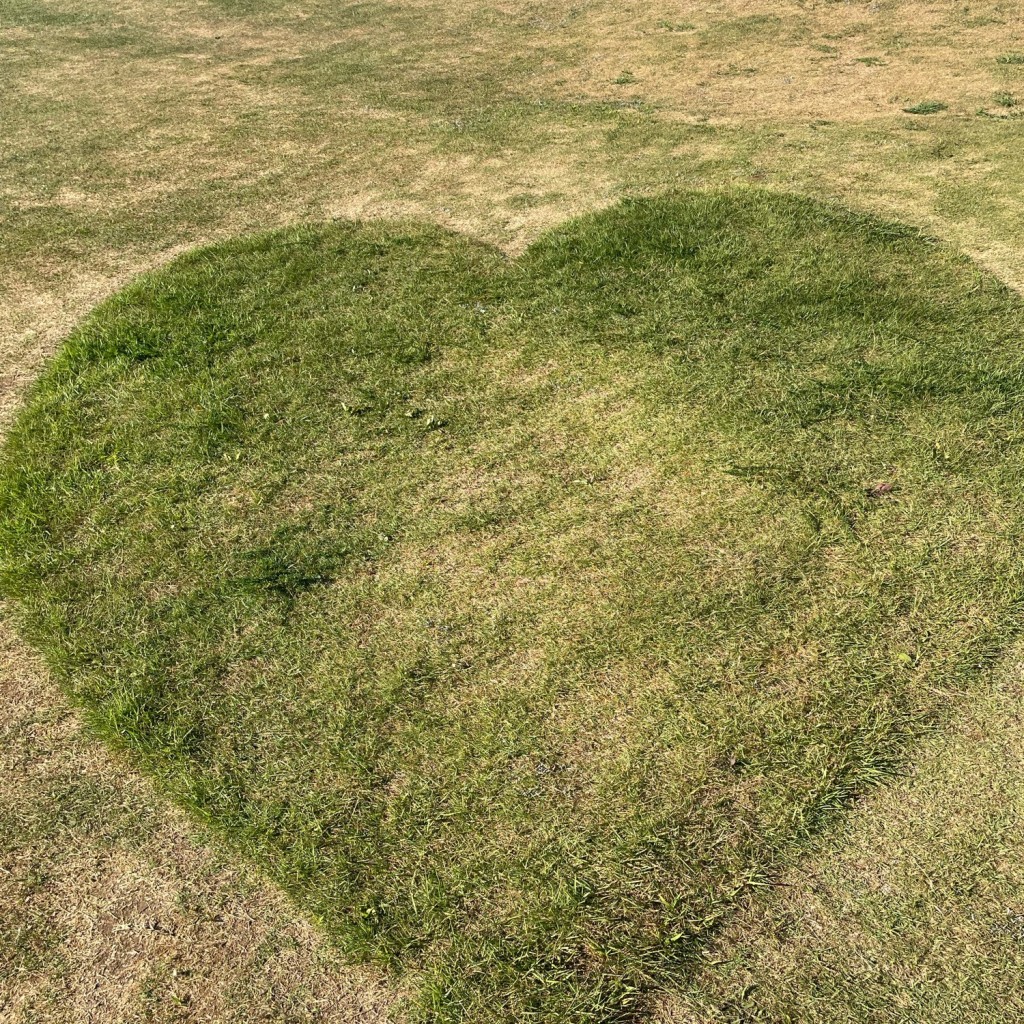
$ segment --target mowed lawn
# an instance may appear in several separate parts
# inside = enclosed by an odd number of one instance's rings
[[[16,599],[21,626],[96,728],[281,884],[347,951],[382,966],[410,992],[409,1016],[439,1021],[608,1021],[648,1013],[657,990],[686,982],[706,941],[750,891],[767,884],[796,846],[826,829],[850,800],[903,765],[908,743],[984,686],[1019,621],[1024,304],[991,276],[913,231],[795,198],[754,192],[632,201],[550,231],[515,260],[458,235],[414,224],[300,228],[203,249],[141,279],[86,320],[43,375],[8,440],[0,483],[4,593]]]
[[[257,0],[12,0],[0,15],[0,424],[31,402],[8,456],[8,608],[118,753],[107,755],[4,621],[0,627],[0,1016],[17,1021],[382,1021],[393,1012],[492,1018],[654,1012],[678,1022],[1018,1021],[1023,1016],[1024,680],[1014,618],[1014,400],[1020,315],[995,280],[951,255],[959,248],[1018,289],[1024,280],[1024,13],[1019,2],[621,4],[595,0],[556,11],[527,2],[294,3]],[[200,244],[302,223],[310,227],[188,258],[99,313],[30,397],[27,385],[89,310],[133,278]],[[817,197],[920,227],[943,242],[785,199],[732,193],[752,188]],[[619,200],[695,187],[722,194],[625,207]],[[297,898],[291,909],[246,866],[256,862]],[[335,345],[355,334],[382,356],[377,363]],[[163,797],[168,789],[202,814],[185,818]],[[606,218],[560,227],[582,212],[612,208]]]

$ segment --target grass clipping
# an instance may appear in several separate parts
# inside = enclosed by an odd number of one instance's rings
[[[7,444],[0,472],[2,583],[30,636],[94,726],[270,874],[350,952],[405,978],[412,1017],[440,1021],[607,1021],[645,1013],[650,992],[680,980],[727,911],[850,798],[899,765],[908,740],[974,687],[1015,630],[1020,591],[1022,304],[996,282],[913,232],[792,198],[750,193],[641,200],[566,224],[511,263],[494,250],[430,227],[335,224],[240,240],[189,254],[107,302],[75,332],[38,383]]]

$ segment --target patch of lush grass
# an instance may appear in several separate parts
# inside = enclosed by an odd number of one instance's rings
[[[911,106],[903,108],[905,113],[921,115],[927,115],[940,112],[948,109],[948,105],[940,101],[930,100],[926,100]]]
[[[547,234],[518,261],[434,228],[333,224],[234,241],[185,256],[106,303],[72,336],[40,382],[7,443],[0,478],[2,581],[31,637],[93,723],[269,872],[351,952],[417,978],[417,1013],[430,1020],[613,1020],[642,1011],[646,992],[684,977],[696,951],[745,890],[765,883],[781,855],[900,762],[907,742],[970,687],[1015,631],[1020,599],[1022,306],[994,281],[910,231],[790,198],[751,193],[630,202]]]

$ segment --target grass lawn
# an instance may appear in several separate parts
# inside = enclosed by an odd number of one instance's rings
[[[685,986],[736,905],[765,885],[854,798],[905,763],[909,743],[945,721],[956,706],[985,694],[1019,621],[1024,303],[995,279],[918,232],[801,199],[752,191],[629,201],[547,232],[516,259],[459,235],[416,224],[301,227],[220,244],[182,257],[105,303],[76,330],[36,386],[10,434],[0,476],[2,582],[31,638],[92,724],[281,884],[347,950],[403,979],[413,1020],[608,1021],[647,1013],[659,988]]]
[[[951,253],[954,246],[1019,290],[1024,283],[1024,9],[1019,0],[675,3],[591,0],[558,10],[531,2],[247,0],[9,0],[0,16],[0,425],[6,432],[39,369],[94,306],[137,276],[198,245],[289,227],[297,249],[329,253],[286,285],[239,242],[218,257],[267,293],[177,265],[157,291],[194,274],[201,303],[271,310],[212,338],[221,363],[236,339],[263,337],[268,354],[303,351],[302,363],[246,373],[243,352],[166,391],[165,435],[138,442],[137,457],[181,467],[152,501],[107,488],[126,515],[83,509],[74,544],[51,541],[77,568],[23,609],[64,682],[129,756],[97,744],[4,616],[0,623],[0,1017],[21,1023],[383,1022],[394,999],[413,994],[423,1014],[448,973],[464,988],[444,1004],[500,992],[558,1015],[561,999],[636,1006],[616,978],[672,990],[654,1012],[678,1024],[1021,1021],[1024,917],[1024,648],[1013,637],[1012,409],[984,413],[1007,428],[978,440],[983,388],[1012,392],[1013,302]],[[736,225],[765,203],[750,188],[814,197],[923,228],[941,247],[898,233],[867,247],[915,250],[878,318],[877,344],[894,353],[906,303],[992,302],[1010,318],[1003,348],[972,328],[997,313],[949,313],[907,357],[906,394],[897,398],[820,339],[761,317],[764,386],[700,354],[732,327],[696,332],[696,294],[659,299],[586,297],[586,272],[572,271],[546,315],[538,287],[597,246],[597,224],[560,227],[578,215],[683,188],[739,193]],[[123,383],[96,384],[95,420],[64,470],[46,460],[47,433],[17,458],[65,481],[77,452],[90,479],[62,515],[94,500],[109,468],[94,448],[109,416],[146,410],[145,374],[166,374],[167,327],[141,344]],[[345,272],[400,367],[345,361],[318,370],[339,299],[327,277],[356,243],[381,250]],[[892,423],[859,450],[826,431],[871,409],[866,393],[892,416],[930,415],[934,468],[925,474]],[[368,794],[344,819],[372,835],[335,903],[301,873],[349,840],[318,800]],[[798,234],[826,292],[862,224],[807,213]],[[114,675],[74,658],[107,642],[76,625],[73,648],[53,648],[83,610],[69,594],[108,593],[84,613],[137,640]],[[475,783],[453,807],[413,786],[434,760]],[[402,890],[417,912],[385,890],[442,834],[450,863]],[[400,262],[447,268],[429,288],[438,313],[412,313]],[[173,809],[146,781],[154,771],[186,802],[202,802],[221,839]],[[10,584],[37,586],[38,526],[19,541]],[[502,857],[540,849],[556,830],[552,874],[502,867]],[[99,690],[152,657],[154,694]],[[246,866],[253,857],[298,898],[302,914]],[[375,287],[394,293],[387,320],[359,274],[380,262]],[[583,878],[553,925],[543,916],[569,876]],[[343,744],[349,765],[321,739],[348,729],[378,745]],[[679,621],[705,623],[684,640],[695,661],[670,657]],[[552,227],[580,240],[580,255],[551,256]],[[381,844],[427,818],[389,851],[397,872],[377,873]],[[389,228],[346,228],[350,218],[404,222],[402,248]],[[731,255],[713,288],[742,295]],[[172,532],[165,523],[201,494],[208,503]],[[77,576],[92,544],[107,581]],[[404,979],[348,966],[353,951]],[[489,983],[461,974],[460,956],[487,967]],[[493,971],[536,959],[536,978]],[[460,313],[439,278],[473,296]],[[285,818],[274,792],[308,800]],[[469,822],[501,819],[524,827],[476,831]],[[646,278],[665,293],[681,269]],[[206,749],[208,777],[183,768]],[[74,423],[73,393],[53,429]],[[860,641],[837,657],[821,641]],[[42,389],[73,366],[69,349]],[[254,634],[230,631],[253,610]],[[322,781],[331,757],[344,784]],[[484,1015],[513,1015],[493,998]]]

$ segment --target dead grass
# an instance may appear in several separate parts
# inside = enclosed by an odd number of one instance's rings
[[[959,113],[973,114],[978,106],[989,106],[1002,78],[993,56],[1018,45],[1024,34],[1017,4],[986,5],[981,18],[966,10],[928,2],[787,3],[768,5],[730,0],[697,7],[668,4],[589,5],[571,27],[582,53],[573,69],[559,69],[547,83],[567,96],[580,95],[608,101],[634,95],[675,117],[700,117],[711,121],[792,123],[818,119],[858,122],[891,115],[906,103],[933,96],[954,98]],[[614,82],[627,69],[635,80],[625,89]]]

